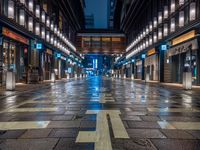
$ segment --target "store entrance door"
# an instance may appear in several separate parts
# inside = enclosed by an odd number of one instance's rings
[[[2,80],[2,85],[5,85],[6,83],[6,77],[7,71],[11,71],[16,72],[16,44],[8,41],[4,41],[3,44],[3,65]]]

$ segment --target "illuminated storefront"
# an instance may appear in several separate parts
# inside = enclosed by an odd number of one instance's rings
[[[6,27],[2,27],[2,63],[1,80],[0,78],[2,85],[5,85],[6,79],[6,75],[7,71],[12,71],[16,73],[16,81],[18,82],[23,81],[21,82],[26,82],[28,65],[28,56],[29,40],[25,37],[22,35],[21,35]]]
[[[145,70],[145,79],[149,78],[147,79],[149,80],[158,81],[159,79],[159,67],[158,54],[155,48],[152,49],[147,52],[147,58],[146,56],[144,64]]]
[[[186,72],[191,72],[192,76],[192,84],[197,85],[195,84],[199,84],[199,57],[200,59],[199,54],[198,37],[197,39],[195,30],[190,31],[176,38],[172,39],[171,44],[172,45],[170,49],[168,50],[166,59],[164,60],[167,61],[170,67],[171,82],[178,83],[182,83],[183,81],[183,73]]]

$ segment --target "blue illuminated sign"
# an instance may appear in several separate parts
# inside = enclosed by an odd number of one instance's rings
[[[145,53],[144,55],[143,53],[141,57],[144,59],[146,57]]]
[[[167,51],[167,45],[161,45],[161,50],[165,51],[166,49]]]
[[[68,68],[68,73],[72,73],[72,68]]]
[[[61,54],[57,53],[56,57],[57,55],[57,58],[61,58]]]
[[[41,43],[37,43],[36,45],[36,49],[42,49],[42,44]]]

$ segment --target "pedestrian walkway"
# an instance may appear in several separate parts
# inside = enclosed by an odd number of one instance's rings
[[[146,84],[124,80],[96,77],[92,77],[87,79],[73,80],[70,82],[58,82],[58,84],[49,85],[49,88],[41,88],[38,90],[22,93],[20,95],[12,96],[1,99],[0,104],[0,149],[21,150],[25,149],[50,150],[52,149],[59,150],[65,149],[70,150],[135,150],[180,150],[199,150],[200,144],[200,105],[199,100],[200,92],[196,90],[192,91],[192,94],[178,89],[171,89],[163,87],[147,85]]]

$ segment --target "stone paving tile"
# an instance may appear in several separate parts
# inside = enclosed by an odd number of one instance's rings
[[[129,128],[152,128],[153,129],[160,128],[160,127],[157,122],[151,122],[137,121],[138,122],[134,121],[127,121]]]
[[[133,121],[131,120],[138,121],[142,121],[141,117],[137,116],[130,116],[124,115],[120,117],[122,118],[120,119],[124,120],[129,121],[127,120]]]
[[[141,116],[140,118],[144,121],[151,121],[149,122],[154,121],[157,122],[155,121],[160,121],[161,119],[157,116]]]
[[[189,133],[198,139],[200,139],[200,131],[198,130],[187,130],[185,131]]]
[[[96,121],[81,121],[80,128],[95,128],[96,126]]]
[[[53,149],[56,144],[58,141],[58,139],[56,138],[43,138],[41,139],[11,139],[3,140],[0,144],[0,149],[5,150],[3,149],[10,150],[37,150],[35,149],[40,150],[49,150]]]
[[[52,117],[52,120],[55,121],[59,121],[72,120],[72,118],[75,116],[73,115],[58,115],[60,116],[56,116]]]
[[[54,150],[94,150],[94,144],[88,143],[81,144],[79,143],[75,143],[75,139],[65,138],[61,138],[55,147]]]
[[[188,133],[183,130],[172,130],[168,129],[170,130],[166,129],[161,129],[163,130],[159,130],[165,135],[166,135],[167,138],[174,139],[195,139],[195,137]]]
[[[30,138],[44,138],[48,137],[48,136],[50,133],[52,129],[31,129],[29,130],[28,130],[23,134],[19,137],[22,138],[27,138],[25,139]]]
[[[113,150],[157,150],[150,140],[146,139],[112,139],[112,144]]]
[[[171,139],[151,139],[152,143],[160,150],[199,150],[200,148],[200,141],[196,140],[187,140]]]
[[[25,131],[26,130],[11,130],[9,131],[0,131],[0,139],[15,139],[21,136]]]
[[[32,116],[33,117],[29,116],[18,116],[14,118],[9,121],[47,121],[51,120],[52,116],[36,116],[38,117]]]
[[[80,113],[80,111],[66,111],[64,115],[75,115]]]
[[[80,150],[85,149],[94,149],[94,143],[75,143],[76,137],[79,131],[96,131],[96,115],[85,115],[86,110],[120,110],[121,114],[120,117],[131,139],[117,139],[113,138],[113,133],[111,124],[108,118],[111,136],[113,149],[121,150],[126,149],[153,149],[162,149],[163,143],[171,146],[170,150],[178,148],[176,143],[184,145],[188,140],[189,145],[194,145],[199,137],[199,131],[189,130],[161,130],[156,121],[173,121],[200,122],[199,113],[189,113],[179,112],[175,113],[165,112],[152,112],[147,111],[147,108],[190,108],[199,109],[200,107],[199,97],[200,95],[199,91],[187,91],[160,87],[136,83],[124,80],[112,80],[105,78],[102,80],[96,77],[90,78],[92,79],[75,81],[70,83],[61,83],[48,89],[38,90],[27,94],[25,93],[19,96],[7,98],[0,101],[0,110],[18,104],[27,100],[37,100],[38,103],[31,103],[25,104],[19,107],[43,108],[53,106],[60,108],[55,112],[40,112],[8,113],[4,113],[0,114],[0,121],[36,121],[51,121],[47,129],[23,130],[25,131],[21,134],[17,131],[7,132],[7,137],[3,135],[7,138],[19,138],[27,143],[31,145],[30,147],[38,142],[42,142],[44,145],[41,149],[76,149]],[[105,93],[107,97],[105,99],[113,99],[116,101],[103,104],[99,104],[99,100]],[[44,146],[49,143],[44,141],[49,138],[58,140],[56,144],[50,148]],[[45,101],[53,100],[53,104],[46,103],[40,104],[40,100]],[[12,145],[17,145],[19,140],[13,140]],[[188,99],[192,99],[192,103],[186,103]],[[6,140],[2,139],[0,142],[5,144]],[[38,137],[42,141],[36,141]],[[150,140],[154,141],[152,145]],[[196,147],[191,146],[192,149]],[[23,143],[22,141],[18,143]]]
[[[157,129],[127,129],[127,131],[128,133],[131,138],[166,138],[166,136]]]
[[[78,129],[74,128],[69,128],[71,129],[53,129],[49,135],[49,137],[66,138],[76,138],[78,134]]]
[[[147,114],[146,112],[125,112],[121,114],[124,115],[128,115],[131,116],[129,115],[138,116],[143,116]]]
[[[92,121],[96,121],[96,115],[84,115],[84,117],[80,119],[85,120]]]
[[[172,121],[187,121],[198,122],[196,121],[200,122],[200,118],[192,116],[192,117],[178,116],[160,116],[161,120]]]
[[[47,127],[48,128],[79,128],[80,126],[80,121],[51,121]]]

